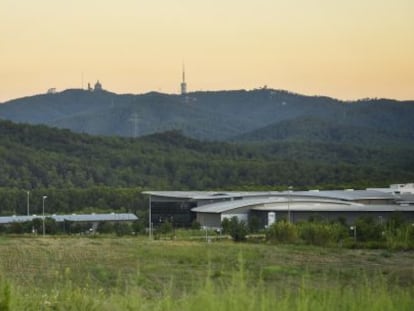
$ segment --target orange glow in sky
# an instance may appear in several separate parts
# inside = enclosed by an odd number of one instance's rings
[[[402,99],[414,99],[414,0],[352,0],[342,1],[320,0],[150,0],[73,0],[67,1],[45,0],[0,0],[0,102],[19,97],[42,93],[53,87],[59,90],[82,87],[99,79],[105,89],[118,93],[141,93],[151,91],[178,93],[183,61],[185,65],[189,91],[202,90],[249,89],[266,85],[270,88],[283,89],[310,95],[324,95],[345,99],[369,97],[384,97]]]

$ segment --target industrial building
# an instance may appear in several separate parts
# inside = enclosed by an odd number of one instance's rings
[[[380,188],[361,190],[348,189],[344,190],[277,191],[263,192],[222,192],[200,191],[147,191],[143,193],[149,196],[149,208],[151,221],[154,227],[167,220],[178,226],[186,227],[195,221],[208,228],[220,228],[222,219],[236,217],[247,222],[250,217],[255,217],[259,220],[262,227],[267,227],[277,220],[284,219],[293,222],[306,221],[313,218],[329,220],[343,219],[349,224],[353,224],[357,218],[364,216],[372,217],[381,223],[386,221],[392,214],[401,213],[406,220],[414,223],[414,184],[392,185],[388,188]]]
[[[96,224],[102,222],[131,222],[137,220],[137,216],[131,213],[110,213],[106,214],[81,214],[59,215],[45,215],[45,217],[54,219],[58,223],[70,222],[75,223],[89,223]],[[43,216],[39,215],[14,215],[12,216],[4,216],[0,217],[0,225],[8,225],[13,223],[18,222],[22,223],[32,221],[35,219],[43,219]]]

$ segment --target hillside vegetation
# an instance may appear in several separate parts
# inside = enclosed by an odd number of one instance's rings
[[[395,125],[394,127],[384,126],[372,127],[368,125],[352,125],[340,122],[336,120],[328,120],[315,117],[303,116],[294,119],[281,121],[239,136],[234,138],[233,141],[244,142],[266,142],[293,141],[329,143],[344,144],[359,146],[385,146],[389,148],[394,147],[398,148],[405,145],[413,144],[414,135],[414,131],[404,126],[399,127]]]
[[[264,89],[248,91],[242,90],[235,91],[195,92],[186,96],[155,93],[136,95],[129,94],[120,95],[104,91],[94,92],[76,89],[54,94],[46,94],[17,99],[0,105],[0,117],[12,121],[53,126],[70,129],[77,132],[110,136],[140,136],[174,130],[179,130],[186,136],[197,139],[214,141],[237,140],[262,141],[285,139],[298,139],[329,143],[345,142],[353,144],[367,144],[373,145],[414,142],[414,101],[397,101],[385,99],[368,99],[351,102],[345,102],[326,97],[301,95],[279,90]]]
[[[349,145],[303,142],[281,142],[265,144],[237,144],[200,142],[186,137],[177,132],[167,132],[137,139],[114,137],[94,137],[83,134],[74,134],[67,130],[59,130],[42,126],[18,125],[3,120],[0,124],[0,187],[16,187],[25,189],[46,188],[63,188],[100,186],[153,188],[160,189],[238,189],[258,186],[264,188],[291,185],[298,187],[313,187],[319,185],[386,185],[393,182],[406,182],[414,180],[414,158],[413,147],[366,147]]]

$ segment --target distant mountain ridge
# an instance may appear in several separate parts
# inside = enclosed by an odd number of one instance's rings
[[[399,143],[414,143],[414,101],[400,101],[385,99],[370,99],[348,102],[320,96],[306,96],[279,90],[263,89],[249,91],[241,90],[232,91],[198,92],[190,93],[185,96],[164,94],[154,92],[140,95],[126,94],[120,95],[105,91],[92,92],[73,88],[59,93],[33,96],[12,100],[0,105],[0,118],[22,123],[47,125],[95,135],[116,136],[140,136],[172,130],[178,130],[187,136],[201,140],[236,141],[258,142],[284,140],[299,140],[364,144]]]

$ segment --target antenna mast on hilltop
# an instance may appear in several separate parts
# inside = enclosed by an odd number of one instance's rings
[[[185,79],[185,67],[183,63],[182,68],[182,76],[181,91],[181,95],[185,95],[187,92],[187,85]]]

